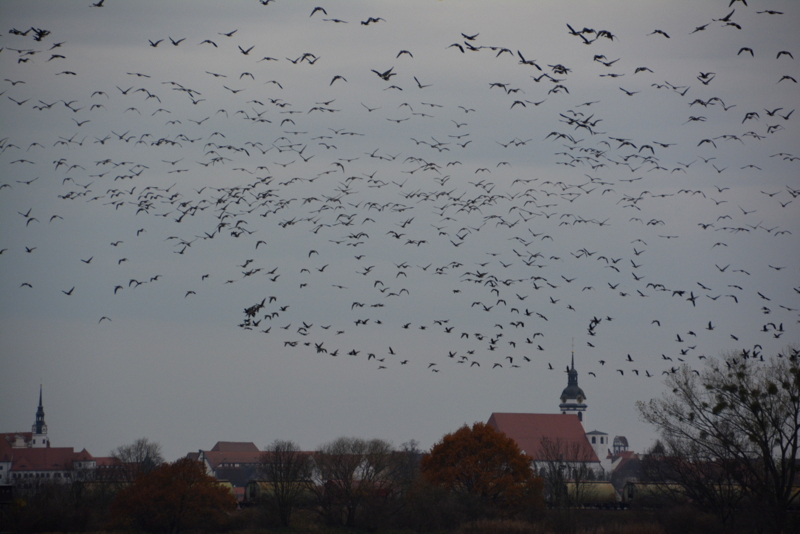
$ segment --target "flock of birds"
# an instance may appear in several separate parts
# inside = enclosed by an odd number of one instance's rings
[[[713,66],[666,82],[657,64],[633,64],[616,54],[635,31],[665,47],[706,34],[749,31],[743,18],[791,16],[733,0],[721,16],[688,28],[598,29],[563,20],[562,43],[532,52],[529,43],[486,43],[477,30],[441,35],[438,51],[448,58],[435,72],[414,70],[431,52],[406,39],[374,65],[299,48],[291,57],[270,52],[257,35],[226,27],[213,34],[150,35],[143,27],[136,69],[126,67],[122,56],[99,82],[84,72],[90,67],[57,28],[13,27],[1,38],[2,111],[0,205],[6,214],[0,249],[6,310],[54,281],[62,287],[42,299],[82,299],[100,328],[117,320],[127,300],[164,299],[179,309],[203,297],[245,335],[261,336],[272,350],[360,360],[380,370],[408,365],[439,373],[458,363],[467,368],[561,370],[569,349],[565,339],[575,338],[579,364],[589,375],[649,378],[674,371],[681,362],[697,364],[728,346],[753,358],[771,357],[796,340],[800,294],[798,231],[800,152],[771,149],[797,140],[797,88],[780,104],[745,108],[739,100],[757,91],[766,103],[771,92],[797,83],[796,50],[739,48],[719,52],[742,62],[765,61],[784,69],[780,75],[740,89],[721,85],[729,74]],[[352,35],[379,32],[392,24],[391,16],[375,12],[356,20],[338,19],[333,5],[295,14],[312,33],[326,23]],[[660,127],[620,132],[621,98],[647,121],[641,98],[668,108],[681,134],[654,138]],[[451,95],[447,72],[475,61],[472,87]],[[579,61],[560,64],[558,46],[585,45]],[[626,336],[653,341],[649,350],[624,349]],[[782,187],[760,185],[767,172],[783,178]],[[69,231],[67,251],[46,236]],[[85,240],[86,218],[104,228]],[[190,46],[205,53],[202,64],[185,55]],[[260,1],[266,10],[277,8],[274,0]],[[92,284],[75,270],[91,271]],[[740,162],[739,152],[760,157]],[[91,7],[113,8],[101,0]]]

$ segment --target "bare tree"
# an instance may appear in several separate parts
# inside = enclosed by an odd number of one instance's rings
[[[595,461],[595,455],[588,442],[568,441],[543,437],[540,442],[539,458],[533,463],[535,469],[544,482],[544,492],[547,500],[551,506],[560,510],[560,522],[559,531],[571,533],[577,531],[577,518],[575,509],[585,502],[590,481],[596,480],[596,474],[590,463]]]
[[[658,442],[645,454],[642,463],[642,476],[647,482],[651,482],[649,499],[661,503],[665,502],[674,504],[692,502],[709,512],[717,516],[724,525],[730,525],[736,512],[742,507],[744,494],[735,477],[735,465],[730,463],[729,459],[713,457],[696,443],[674,441]]]
[[[745,353],[731,353],[710,361],[702,372],[683,366],[666,378],[667,393],[660,399],[636,403],[642,418],[657,427],[666,450],[659,462],[649,459],[649,475],[659,477],[662,482],[678,482],[689,497],[714,509],[721,520],[731,522],[736,510],[746,503],[758,508],[772,531],[779,532],[784,529],[787,511],[798,499],[792,488],[798,471],[798,453],[800,449],[800,363],[797,349],[789,348],[783,353],[766,360]]]
[[[342,437],[320,447],[314,454],[316,492],[321,511],[328,522],[352,527],[356,525],[356,518],[359,508],[371,499],[388,497],[393,489],[393,473],[396,466],[391,445],[387,442],[377,439],[370,440]]]
[[[572,508],[585,501],[587,482],[596,480],[597,475],[591,465],[594,460],[593,452],[588,443],[584,443],[544,437],[540,443],[540,452],[541,458],[535,462],[535,468],[545,483],[545,492],[551,504],[559,508]]]
[[[310,453],[301,451],[293,441],[274,440],[265,450],[261,458],[260,473],[268,490],[264,496],[266,503],[276,509],[282,526],[288,528],[293,510],[309,495],[312,483],[313,465]]]
[[[117,467],[121,480],[127,483],[132,483],[139,475],[148,473],[160,465],[164,463],[160,444],[151,441],[146,438],[140,438],[131,444],[119,446],[111,452],[111,457],[117,461],[118,465]]]

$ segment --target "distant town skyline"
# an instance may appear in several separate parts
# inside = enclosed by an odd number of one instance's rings
[[[684,363],[699,370],[711,359],[734,350],[769,359],[800,339],[800,201],[798,4],[787,0],[761,5],[730,0],[653,2],[369,1],[106,1],[101,4],[10,0],[0,4],[0,260],[0,430],[11,432],[31,428],[40,383],[52,444],[83,447],[100,456],[144,436],[163,445],[168,460],[220,440],[251,441],[262,447],[275,439],[291,439],[308,451],[340,436],[377,437],[398,445],[414,438],[426,450],[447,433],[496,413],[558,413],[572,351],[585,405],[583,428],[627,437],[632,450],[643,451],[655,441],[655,431],[640,420],[634,402],[662,395],[664,378]]]

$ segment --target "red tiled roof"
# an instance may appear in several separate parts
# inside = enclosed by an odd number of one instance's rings
[[[246,452],[257,453],[260,451],[255,444],[251,442],[232,442],[220,441],[215,444],[211,451],[222,452]]]
[[[75,453],[72,447],[63,447],[51,448],[23,448],[13,449],[13,463],[10,471],[60,471],[72,469],[72,462],[78,460],[83,461],[92,459],[91,455],[84,450],[80,453]]]
[[[543,461],[548,460],[542,448],[542,439],[545,438],[572,447],[576,443],[578,448],[575,461],[600,462],[588,441],[581,423],[577,416],[573,414],[541,414],[519,413],[493,413],[486,424],[504,433],[515,441],[520,449],[535,461]]]
[[[83,450],[78,453],[75,454],[74,460],[79,461],[90,461],[94,460],[93,456],[84,448]]]
[[[620,458],[629,459],[637,455],[636,454],[636,453],[632,451],[620,451],[617,455],[613,456],[616,458]]]
[[[115,467],[121,465],[118,459],[111,457],[94,457],[96,467]]]
[[[262,453],[253,442],[227,442],[221,441],[216,443],[212,449],[208,451],[198,451],[198,453],[190,453],[186,456],[196,460],[200,460],[204,457],[213,471],[219,467],[226,466],[253,464],[257,464],[261,462]]]
[[[225,464],[255,464],[260,463],[262,454],[261,452],[228,452],[204,451],[204,457],[213,470],[214,469]]]
[[[611,457],[612,462],[613,470],[617,471],[616,470],[621,468],[630,461],[639,459],[638,454],[632,451],[620,451],[620,453]]]

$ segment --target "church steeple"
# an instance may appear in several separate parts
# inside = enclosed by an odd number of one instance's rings
[[[40,385],[39,405],[36,414],[35,422],[32,426],[32,437],[31,446],[37,448],[49,447],[49,440],[47,436],[47,426],[44,417],[45,417],[42,398],[42,386]]]
[[[568,385],[563,391],[560,398],[561,402],[559,407],[562,414],[573,413],[578,415],[579,420],[583,420],[582,415],[586,408],[585,400],[586,396],[582,389],[578,386],[578,373],[575,368],[574,357],[574,351],[572,351],[571,362],[571,366],[567,369],[568,379]]]
[[[577,371],[575,370],[574,357],[574,350],[571,357],[571,367],[568,372],[568,386],[578,386]]]

